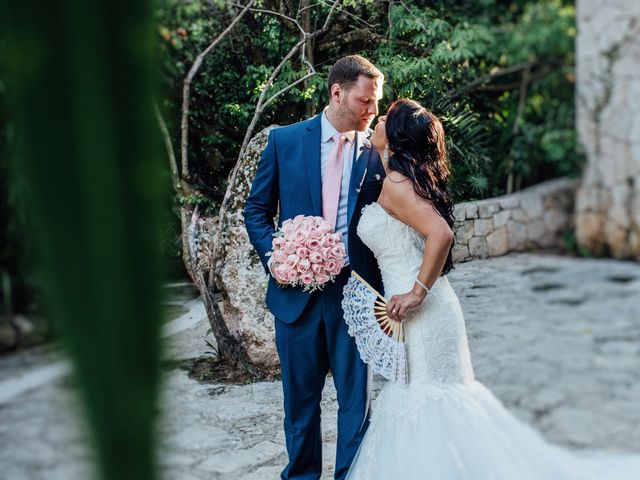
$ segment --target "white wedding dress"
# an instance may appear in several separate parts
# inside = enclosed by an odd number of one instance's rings
[[[348,480],[640,480],[640,455],[627,455],[590,451],[574,452],[548,442],[534,429],[507,411],[503,404],[482,384],[475,380],[467,339],[464,319],[458,299],[446,276],[440,276],[421,307],[408,315],[406,321],[406,344],[409,374],[409,385],[390,382],[385,384],[373,404],[371,422],[347,477]],[[357,230],[358,235],[377,257],[387,298],[411,290],[422,261],[425,239],[410,227],[392,216],[376,202],[364,208]]]

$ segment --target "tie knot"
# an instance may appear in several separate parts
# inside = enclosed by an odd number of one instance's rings
[[[333,137],[334,142],[338,144],[339,146],[343,146],[348,139],[348,138],[345,134],[341,133],[336,133]]]

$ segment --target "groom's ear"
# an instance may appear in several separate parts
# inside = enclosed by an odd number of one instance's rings
[[[345,91],[341,86],[339,83],[335,83],[331,86],[330,93],[330,99],[331,99],[337,102],[335,103],[339,103],[341,102],[343,97],[344,97]]]

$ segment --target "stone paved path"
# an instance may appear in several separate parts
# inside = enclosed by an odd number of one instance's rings
[[[627,262],[578,259],[548,255],[520,254],[461,264],[448,276],[462,303],[477,378],[488,386],[515,415],[539,429],[549,440],[573,448],[597,448],[640,453],[640,264]],[[281,390],[278,382],[242,386],[202,385],[188,378],[185,372],[177,369],[166,373],[162,397],[163,419],[158,427],[161,440],[160,461],[164,478],[181,480],[220,479],[264,480],[276,479],[286,460],[282,429]],[[69,380],[64,376],[0,403],[0,479],[29,479],[68,480],[92,478],[88,463],[91,456],[80,421],[74,416],[78,403]],[[210,336],[205,318],[174,329],[168,341],[167,356],[176,359],[203,355],[209,348],[203,341]],[[57,356],[47,347],[0,359],[0,392],[7,381],[45,365]],[[331,478],[336,432],[335,390],[329,377],[323,401],[323,435],[325,442],[325,479]],[[176,306],[176,316],[185,312],[184,307]],[[376,391],[382,383],[376,378]]]

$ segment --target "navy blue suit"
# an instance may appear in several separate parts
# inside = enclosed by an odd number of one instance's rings
[[[266,148],[261,158],[244,212],[245,225],[250,239],[269,277],[266,304],[276,319],[276,344],[281,363],[285,416],[284,425],[289,461],[280,478],[286,480],[319,479],[322,471],[320,419],[320,401],[327,372],[332,371],[338,399],[338,433],[335,472],[335,479],[344,479],[366,429],[368,419],[363,423],[366,405],[366,367],[359,357],[355,343],[348,334],[341,307],[342,291],[352,268],[382,293],[382,283],[379,270],[372,252],[361,241],[355,232],[362,208],[378,198],[385,174],[379,156],[375,150],[366,147],[352,167],[348,200],[349,266],[344,268],[334,283],[327,284],[321,292],[308,293],[297,287],[279,288],[267,268],[268,254],[272,249],[272,237],[275,228],[274,219],[279,210],[279,224],[297,215],[322,216],[321,185],[321,116],[317,116],[292,125],[271,130]]]

